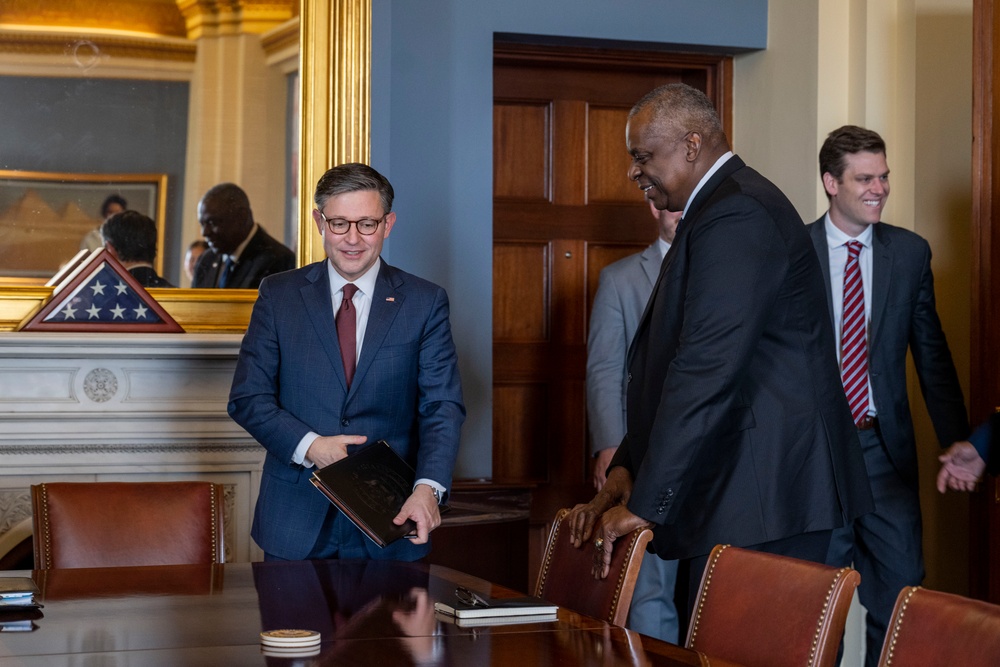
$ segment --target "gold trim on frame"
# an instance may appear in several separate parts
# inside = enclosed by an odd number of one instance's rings
[[[300,266],[326,257],[311,218],[312,194],[319,177],[331,166],[349,161],[370,162],[371,4],[371,0],[302,0],[300,7],[299,44],[300,100],[299,245],[297,257]],[[257,293],[253,290],[169,289],[149,289],[150,293],[187,332],[242,333],[246,329]],[[0,331],[11,331],[51,296],[52,288],[0,283]]]
[[[300,266],[324,259],[325,255],[312,219],[312,194],[321,175],[332,166],[348,162],[370,162],[371,6],[371,0],[303,0],[300,38],[301,124],[301,157],[299,210],[300,214],[298,260]]]

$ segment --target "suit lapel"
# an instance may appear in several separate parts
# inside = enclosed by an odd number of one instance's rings
[[[371,365],[405,299],[405,295],[397,289],[403,284],[397,271],[383,260],[377,277],[360,356],[352,385],[352,390],[362,381]]]
[[[655,285],[661,266],[661,260],[659,256],[658,241],[642,252],[641,257],[641,266],[651,286]]]
[[[893,263],[894,260],[890,241],[883,235],[881,223],[873,226],[872,245],[872,286],[870,292],[872,301],[871,324],[869,335],[869,346],[871,348],[879,333],[882,325],[891,284]]]
[[[316,334],[344,391],[347,392],[347,382],[340,353],[329,283],[326,260],[315,264],[313,269],[307,275],[308,284],[301,288],[300,292]]]
[[[832,290],[830,270],[829,249],[826,235],[825,222],[825,216],[814,223],[810,228],[810,232],[813,244],[817,254],[826,290],[828,310],[830,317],[831,327],[835,321],[832,299]],[[839,331],[834,333],[839,339]]]
[[[679,249],[686,244],[686,237],[695,223],[700,210],[725,180],[729,178],[738,170],[747,165],[735,154],[724,163],[712,176],[699,191],[684,217],[683,222],[678,225],[673,244],[660,265],[653,291],[647,303],[628,351],[627,364],[631,364],[635,345],[646,326],[651,310],[664,277],[672,263]]]
[[[713,195],[721,184],[738,170],[746,166],[742,159],[735,154],[719,168],[698,192],[684,216],[684,222],[679,227],[678,234],[681,227],[690,227],[695,221],[700,211]]]

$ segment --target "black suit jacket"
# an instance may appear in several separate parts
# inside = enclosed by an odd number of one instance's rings
[[[163,288],[172,288],[174,286],[156,273],[154,269],[150,267],[141,266],[129,269],[129,273],[144,287]]]
[[[611,465],[625,465],[635,482],[628,506],[630,511],[654,523],[654,549],[664,558],[686,558],[706,554],[717,544],[752,545],[807,532],[838,527],[873,507],[865,466],[838,372],[819,264],[802,221],[784,194],[735,155],[707,182],[692,203],[668,253],[630,349],[626,435]]]
[[[292,251],[267,233],[262,226],[257,231],[240,256],[227,288],[238,288],[257,289],[265,276],[295,268],[295,257]],[[212,288],[217,286],[219,275],[224,265],[222,255],[210,247],[201,256],[196,266],[192,284],[192,288]]]
[[[871,320],[869,324],[868,339],[870,378],[881,433],[894,466],[909,485],[916,490],[918,483],[917,456],[914,433],[907,393],[906,360],[907,348],[911,351],[923,395],[940,444],[946,447],[969,436],[970,430],[963,395],[949,349],[936,311],[930,249],[927,241],[910,231],[881,222],[873,226],[872,251]],[[831,331],[833,318],[830,278],[829,252],[823,217],[807,226],[823,270]]]

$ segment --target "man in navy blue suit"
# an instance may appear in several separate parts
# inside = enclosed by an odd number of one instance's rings
[[[228,406],[229,414],[267,450],[251,534],[268,559],[367,558],[413,561],[429,552],[429,533],[440,524],[439,504],[449,488],[465,415],[456,356],[450,328],[448,298],[441,287],[390,266],[380,259],[382,245],[394,226],[393,188],[385,177],[367,165],[353,163],[331,168],[317,184],[313,214],[328,260],[266,278],[262,284],[240,352]],[[416,471],[417,483],[395,520],[398,525],[411,518],[416,524],[416,536],[381,548],[369,540],[309,482],[314,467],[324,467],[379,439],[385,439]],[[335,315],[342,307],[346,290],[356,326],[354,338],[339,339]]]

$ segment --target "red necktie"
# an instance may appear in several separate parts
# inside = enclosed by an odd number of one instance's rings
[[[842,379],[854,421],[857,425],[867,416],[869,407],[868,388],[868,368],[865,318],[864,295],[859,259],[859,255],[863,246],[858,240],[847,243],[848,255],[844,273],[842,330],[841,351]]]
[[[352,298],[358,290],[357,286],[348,282],[343,288],[343,299],[336,317],[336,327],[347,385],[350,387],[356,367],[356,310],[353,305]]]

